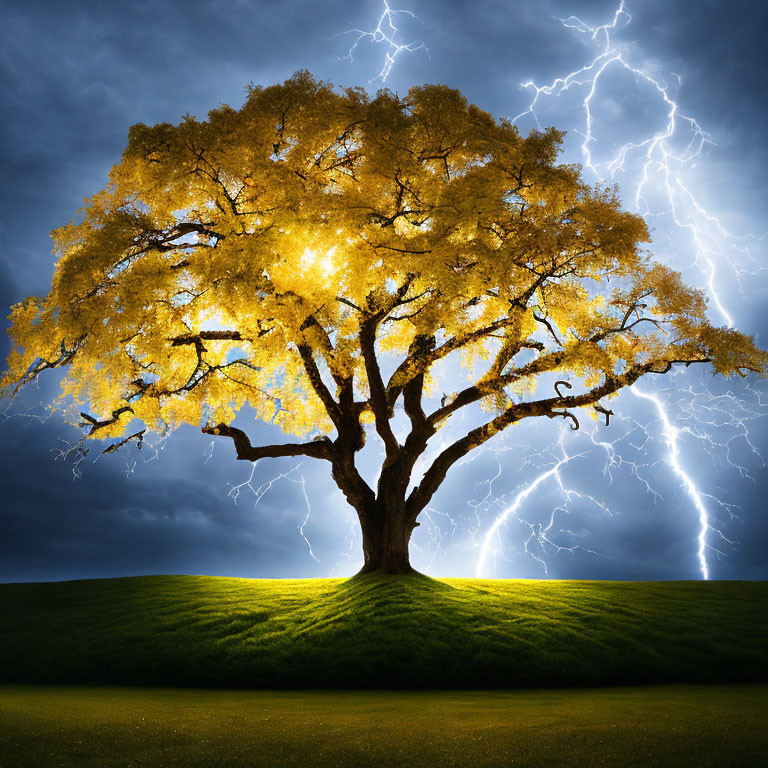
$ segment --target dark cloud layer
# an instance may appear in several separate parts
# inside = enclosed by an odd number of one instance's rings
[[[29,294],[46,292],[52,271],[48,231],[67,222],[87,196],[101,189],[110,166],[119,159],[131,123],[177,122],[185,112],[201,116],[222,102],[240,106],[247,83],[277,83],[301,67],[341,84],[365,84],[380,68],[383,50],[362,47],[354,63],[341,60],[353,37],[338,34],[351,27],[371,25],[380,3],[300,0],[174,0],[130,3],[6,1],[0,33],[0,224],[0,302],[5,307]],[[14,417],[0,424],[0,580],[37,580],[148,573],[203,573],[250,576],[314,576],[350,572],[359,559],[357,535],[341,496],[320,467],[310,461],[277,483],[256,507],[247,487],[235,505],[229,488],[247,479],[251,466],[236,462],[230,445],[219,444],[207,461],[208,440],[191,429],[179,431],[153,462],[140,462],[132,474],[124,472],[128,455],[86,464],[82,479],[73,483],[71,466],[52,458],[61,439],[73,439],[73,432],[54,416],[43,423]],[[645,61],[682,75],[681,105],[721,142],[706,160],[703,196],[743,226],[760,228],[768,199],[765,186],[768,71],[763,64],[767,12],[763,4],[739,0],[724,6],[711,0],[678,2],[639,0],[631,5],[633,51]],[[408,5],[424,22],[403,20],[409,39],[420,37],[430,49],[398,59],[387,85],[399,91],[423,82],[446,82],[495,115],[515,115],[529,98],[518,83],[531,78],[542,83],[585,62],[586,48],[555,20],[576,13],[592,24],[606,21],[615,6],[602,0],[532,2],[415,0]],[[664,497],[655,504],[638,480],[620,473],[612,486],[594,462],[584,458],[564,471],[571,482],[601,489],[615,517],[587,504],[575,504],[569,541],[599,554],[577,551],[549,555],[550,575],[579,578],[696,578],[696,515],[656,446],[647,458]],[[435,501],[434,521],[417,530],[415,562],[437,574],[472,574],[477,552],[471,548],[472,513],[466,502],[482,499],[499,464],[490,454],[456,469]],[[722,461],[713,463],[691,442],[692,471],[704,485],[740,507],[741,522],[727,521],[727,534],[741,544],[711,566],[718,578],[766,578],[768,474],[753,459],[754,481],[748,481]],[[740,305],[739,323],[768,342],[765,277],[759,276]],[[510,494],[526,476],[518,453],[500,455],[505,473],[495,490]],[[497,564],[500,575],[542,576],[539,562],[520,556]],[[256,469],[255,486],[296,463],[265,462]],[[304,531],[321,563],[314,561],[299,529],[307,514],[300,477],[305,479],[313,510]],[[513,520],[505,531],[517,546],[525,540],[524,523]],[[558,505],[555,495],[543,491],[535,503],[548,510]],[[53,388],[46,382],[26,400],[38,404]],[[753,443],[766,449],[766,430],[758,421]],[[436,556],[434,531],[445,533]],[[744,444],[734,441],[733,451],[748,454]],[[454,529],[448,517],[469,520]],[[248,427],[256,438],[269,428]]]

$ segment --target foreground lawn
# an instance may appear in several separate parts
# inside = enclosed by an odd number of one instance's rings
[[[0,585],[0,682],[61,684],[84,683],[233,688],[528,688],[635,684],[768,681],[768,582],[665,582],[503,581],[468,579],[431,580],[425,577],[364,577],[360,579],[260,580],[183,576],[159,576],[55,583]]]
[[[0,687],[0,767],[103,768],[247,766],[251,768],[314,767],[440,768],[450,766],[540,768],[600,766],[622,768],[763,768],[768,750],[768,686],[738,686],[666,686],[653,688],[492,692],[259,692],[163,689]]]

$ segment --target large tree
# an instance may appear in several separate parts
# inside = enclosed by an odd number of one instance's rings
[[[134,126],[107,188],[89,199],[77,220],[52,233],[59,258],[49,296],[28,298],[11,310],[13,347],[3,385],[10,396],[46,369],[67,366],[62,400],[76,403],[90,438],[140,439],[146,429],[165,432],[185,423],[233,440],[238,459],[253,461],[266,457],[307,456],[329,462],[333,478],[360,518],[366,571],[408,572],[408,543],[418,518],[454,463],[504,429],[530,417],[564,417],[578,429],[576,409],[588,407],[609,418],[608,399],[646,374],[669,372],[675,364],[709,363],[718,374],[766,372],[766,356],[748,337],[707,322],[705,297],[639,248],[650,239],[643,219],[622,210],[616,188],[586,185],[577,166],[556,163],[562,133],[552,129],[521,137],[515,127],[467,103],[460,93],[443,86],[414,87],[404,99],[384,90],[371,99],[360,89],[337,90],[301,71],[281,86],[251,88],[243,108],[218,107],[202,122],[188,116],[178,125]],[[245,404],[301,441],[256,447],[232,421]],[[413,476],[431,438],[467,408],[478,426],[444,443],[430,464]],[[383,442],[383,459],[375,488],[368,484],[354,463],[369,431]],[[465,364],[465,374],[449,362],[456,356]]]

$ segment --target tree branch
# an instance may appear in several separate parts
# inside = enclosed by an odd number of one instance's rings
[[[122,446],[135,439],[137,442],[137,448],[140,450],[143,444],[143,439],[146,429],[142,429],[126,437],[120,441],[109,446],[101,452],[104,454],[109,454],[115,452],[121,448]]]
[[[541,324],[545,325],[553,339],[559,346],[563,346],[563,344],[556,334],[552,325],[547,318],[538,316],[535,312],[533,315],[535,321]]]
[[[428,420],[433,427],[437,427],[442,421],[461,408],[474,403],[519,379],[553,370],[564,363],[566,356],[566,352],[558,351],[532,361],[524,366],[488,380],[478,382],[462,391],[451,401],[447,403],[429,415]]]
[[[366,370],[370,393],[370,403],[374,415],[376,430],[384,442],[386,453],[385,466],[395,460],[400,455],[400,447],[393,432],[389,421],[390,415],[390,410],[387,403],[386,392],[375,351],[375,336],[380,312],[362,322],[360,326],[359,338],[361,351]]]
[[[107,269],[105,275],[108,282],[99,282],[85,294],[73,298],[73,303],[78,304],[97,294],[100,290],[107,287],[112,279],[139,258],[152,251],[168,252],[186,249],[215,248],[226,236],[212,229],[213,223],[181,222],[167,230],[146,230],[134,238],[133,247],[138,249],[131,251],[115,262]],[[173,241],[192,233],[215,239],[214,245],[200,242],[196,243],[174,243]],[[171,269],[179,268],[179,264],[171,265]]]
[[[77,353],[84,345],[87,338],[87,332],[76,339],[69,349],[63,339],[60,344],[59,356],[53,360],[48,360],[41,357],[38,357],[20,378],[9,389],[9,395],[12,399],[17,395],[21,388],[38,377],[40,373],[45,370],[67,365],[72,361]]]
[[[245,432],[234,427],[221,423],[215,426],[202,428],[202,433],[231,438],[235,445],[238,460],[256,461],[263,458],[274,458],[292,456],[305,456],[332,461],[331,441],[326,438],[316,440],[308,443],[296,444],[286,444],[262,446],[253,446]]]
[[[309,380],[313,389],[323,404],[329,416],[339,430],[342,420],[342,415],[338,405],[323,381],[321,375],[314,358],[312,349],[309,344],[305,342],[300,342],[297,347],[302,360]]]
[[[413,432],[418,433],[428,432],[432,434],[432,427],[423,409],[422,401],[424,380],[424,374],[419,374],[407,383],[404,389],[404,409],[411,423]],[[415,356],[428,353],[430,349],[434,347],[435,340],[433,336],[420,335],[415,337],[409,349],[409,356]]]
[[[188,334],[181,336],[175,337],[171,339],[172,346],[195,345],[195,346],[202,345],[202,341],[239,340],[246,340],[241,335],[240,331],[236,330],[217,330],[215,331],[202,331],[196,334]]]
[[[577,418],[574,414],[567,410],[558,411],[552,410],[547,416],[551,418],[561,417],[565,419],[570,419],[572,423],[571,429],[574,431],[578,431],[580,427],[579,422]]]
[[[312,339],[308,338],[308,334],[312,334],[315,338],[319,351],[322,355],[335,382],[340,389],[344,387],[349,375],[337,362],[333,345],[329,336],[326,330],[318,321],[314,314],[310,314],[301,325],[300,330],[305,333],[305,340],[311,345]]]
[[[509,325],[514,321],[509,317],[504,317],[486,326],[459,336],[453,337],[438,347],[418,356],[408,355],[392,374],[386,388],[388,407],[392,408],[407,382],[413,377],[426,372],[434,363],[456,350],[472,342],[488,336],[494,332]]]
[[[595,411],[604,415],[605,417],[605,425],[609,427],[610,417],[615,413],[611,410],[607,409],[598,403],[596,403],[593,407]]]
[[[596,403],[602,398],[634,383],[640,376],[651,371],[653,363],[634,367],[620,376],[606,376],[604,383],[582,394],[548,398],[543,400],[513,405],[490,421],[472,430],[464,437],[455,442],[439,454],[425,474],[420,484],[413,489],[406,503],[409,518],[414,519],[427,504],[444,479],[449,468],[472,449],[480,446],[496,434],[512,424],[526,418],[536,416],[561,417],[573,419],[576,425],[575,417],[567,410]]]
[[[630,324],[626,325],[627,316],[621,325],[616,327],[610,328],[594,335],[587,340],[592,342],[596,342],[604,339],[608,336],[612,334],[627,332],[631,331],[634,327],[643,322],[647,322],[652,324],[663,333],[668,334],[661,325],[661,322],[649,317],[641,317]]]
[[[108,426],[117,422],[122,414],[127,413],[134,413],[133,408],[129,406],[123,406],[112,411],[111,418],[104,420],[99,420],[92,416],[84,412],[80,412],[80,416],[86,420],[91,425],[91,429],[88,435],[93,435],[96,430]],[[84,424],[80,426],[85,426]]]
[[[346,305],[357,311],[362,313],[364,311],[358,305],[342,296],[337,296],[336,301]]]

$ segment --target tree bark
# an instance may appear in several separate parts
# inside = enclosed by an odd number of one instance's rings
[[[371,507],[357,510],[361,526],[363,542],[364,564],[359,574],[379,573],[396,574],[408,574],[414,572],[409,560],[409,543],[413,529],[418,524],[407,520],[404,503],[393,505],[387,504],[385,500],[379,500]]]

